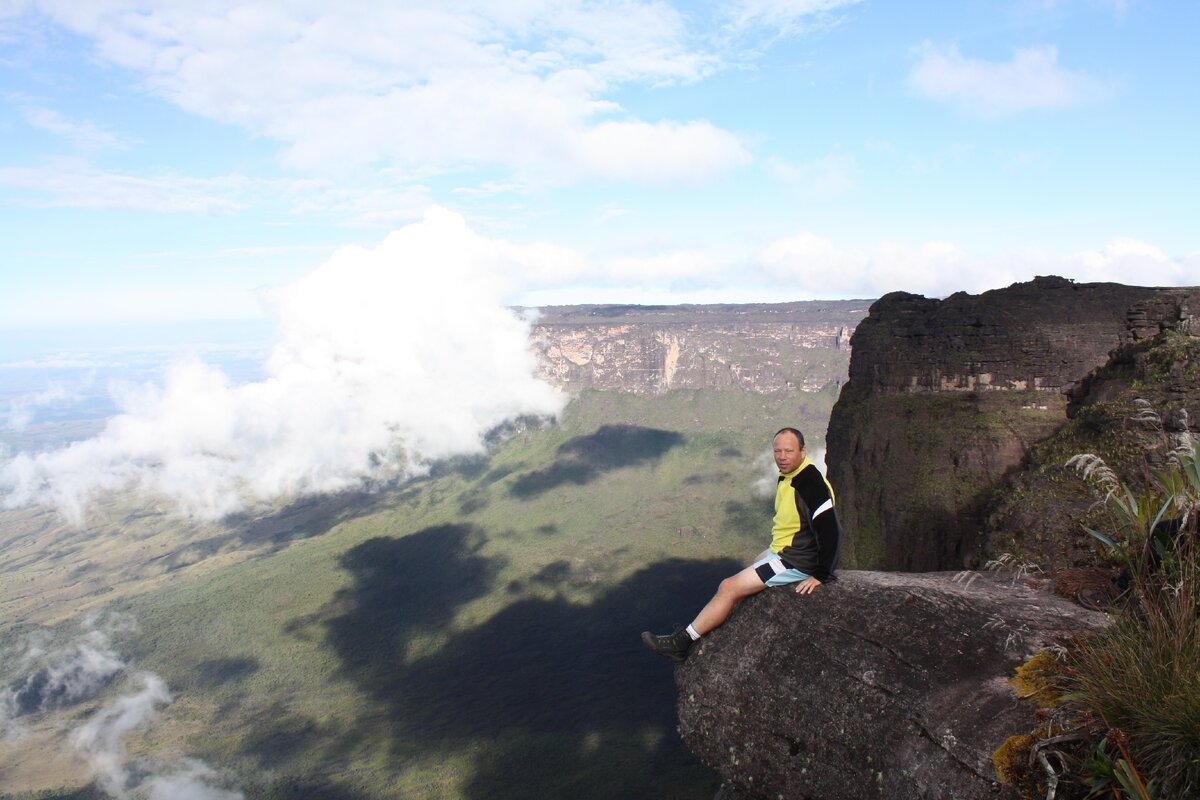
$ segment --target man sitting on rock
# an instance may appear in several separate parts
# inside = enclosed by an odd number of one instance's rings
[[[677,662],[684,662],[693,642],[725,621],[738,601],[768,587],[796,583],[795,591],[800,594],[812,594],[822,583],[834,580],[841,529],[834,508],[834,492],[821,471],[808,460],[803,434],[793,428],[783,428],[774,436],[774,458],[780,473],[775,500],[775,513],[770,547],[761,553],[753,564],[721,582],[717,592],[690,625],[667,635],[654,635],[647,631],[641,634],[642,641],[651,651]]]

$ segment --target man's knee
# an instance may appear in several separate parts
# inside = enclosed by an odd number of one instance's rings
[[[724,579],[718,587],[718,594],[736,597],[746,597],[759,591],[766,586],[752,573],[742,572]]]

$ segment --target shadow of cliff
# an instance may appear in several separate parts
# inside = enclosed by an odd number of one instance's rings
[[[434,653],[405,660],[405,647],[413,636],[444,633],[458,607],[492,590],[499,564],[480,554],[481,530],[458,524],[430,529],[398,539],[372,539],[346,553],[341,563],[353,575],[353,585],[333,600],[325,623],[327,642],[341,661],[341,672],[378,703],[390,733],[395,761],[471,747],[480,754],[466,788],[470,798],[571,797],[592,800],[617,796],[712,797],[716,778],[691,755],[677,737],[672,665],[645,652],[637,638],[643,628],[662,630],[695,614],[719,581],[739,567],[729,559],[690,561],[674,559],[651,564],[583,606],[564,599],[529,598],[516,601],[476,628],[450,633]],[[569,579],[565,570],[549,569],[538,576],[542,585]]]
[[[490,465],[490,457],[486,455],[447,457],[433,463],[428,474],[407,480],[398,485],[301,496],[279,507],[257,516],[242,512],[230,515],[223,520],[224,529],[220,533],[191,541],[178,552],[171,555],[168,570],[180,569],[232,547],[257,547],[265,545],[276,551],[293,542],[324,535],[340,524],[415,501],[424,485],[454,473],[471,482],[483,478]],[[480,509],[467,507],[465,514]]]
[[[565,484],[586,484],[604,472],[660,458],[670,449],[683,443],[684,437],[677,432],[631,425],[605,425],[592,434],[573,438],[559,447],[558,456],[550,466],[523,474],[514,481],[510,490],[511,494],[520,499],[528,499]]]

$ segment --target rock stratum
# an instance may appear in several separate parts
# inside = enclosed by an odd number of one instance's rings
[[[1158,364],[1148,353],[1170,338],[1193,338],[1200,327],[1192,321],[1200,304],[1195,290],[1142,288],[1108,283],[1079,283],[1050,276],[973,296],[961,292],[939,301],[899,292],[878,300],[854,332],[849,377],[832,412],[827,441],[830,479],[844,501],[838,508],[848,532],[842,563],[862,568],[925,571],[975,565],[989,554],[989,542],[1020,543],[1046,567],[1072,559],[1062,541],[1077,538],[1078,518],[1051,531],[1019,507],[1002,508],[1016,490],[1017,474],[1038,465],[1038,448],[1058,434],[1075,417],[1092,420],[1095,434],[1132,413],[1131,391],[1153,391],[1128,368],[1110,366],[1110,358]],[[1181,386],[1194,362],[1185,354],[1169,358]],[[1077,436],[1070,445],[1085,453],[1103,437]],[[1058,502],[1050,480],[1039,485],[1049,505]],[[1176,405],[1195,404],[1184,393],[1176,392]],[[1124,392],[1125,408],[1113,405],[1113,399]],[[1057,458],[1061,453],[1051,447],[1041,458]]]
[[[1035,724],[1036,703],[1020,699],[1011,682],[1016,667],[1063,637],[1103,623],[1103,615],[1085,610],[1029,582],[993,573],[956,575],[841,571],[841,579],[806,597],[784,589],[771,589],[742,602],[725,624],[705,637],[676,673],[680,730],[687,745],[726,780],[722,796],[734,800],[869,800],[974,800],[978,798],[1015,798],[1017,793],[995,781],[992,755],[1011,736],[1028,732]]]
[[[552,306],[540,308],[530,337],[539,377],[572,393],[588,389],[615,390],[653,397],[675,389],[741,389],[761,393],[798,389],[813,392],[828,384],[844,384],[849,359],[851,331],[867,313],[870,300],[811,301],[770,304],[649,306],[610,305]]]

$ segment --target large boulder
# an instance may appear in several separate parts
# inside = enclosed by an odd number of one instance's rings
[[[771,589],[740,603],[727,623],[704,638],[678,671],[680,733],[689,747],[727,780],[724,797],[800,800],[935,799],[1008,798],[1016,795],[994,778],[992,754],[1008,737],[1032,730],[1036,705],[1019,697],[1009,681],[1019,665],[1067,635],[1103,624],[1104,618],[1013,575],[842,571],[840,580],[804,597],[785,588]]]

